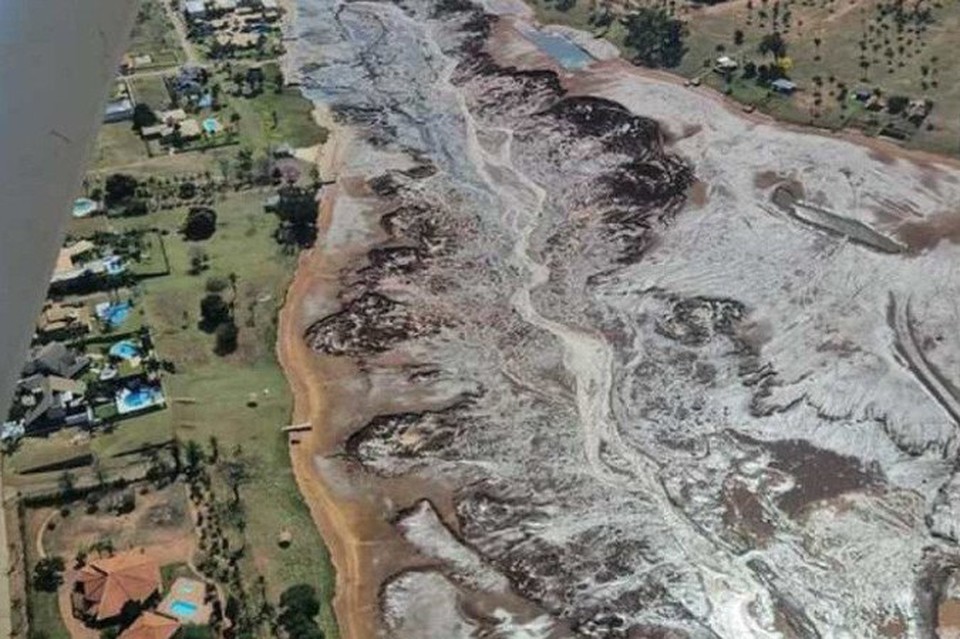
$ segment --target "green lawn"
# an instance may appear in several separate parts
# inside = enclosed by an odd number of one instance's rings
[[[230,98],[224,112],[236,112],[241,116],[240,129],[243,144],[255,150],[263,150],[272,145],[288,144],[294,147],[306,147],[326,142],[326,131],[315,123],[312,116],[313,104],[302,96],[297,88],[285,87],[279,95],[273,90],[279,70],[275,63],[263,65],[266,78],[264,93],[253,99]],[[279,115],[275,127],[273,112]]]
[[[146,146],[132,126],[131,121],[103,124],[100,131],[93,154],[92,163],[96,168],[105,168],[118,167],[135,162],[142,161],[148,157]]]
[[[275,357],[276,316],[296,264],[296,257],[282,250],[273,239],[277,218],[263,212],[262,203],[270,188],[220,194],[212,206],[218,214],[216,234],[204,242],[186,242],[178,232],[187,214],[187,207],[156,211],[138,218],[95,218],[71,221],[70,233],[78,238],[97,231],[122,232],[133,228],[156,229],[163,233],[170,274],[140,280],[133,319],[150,328],[159,356],[173,364],[174,372],[162,376],[168,409],[116,422],[109,430],[96,433],[89,441],[74,440],[75,432],[60,432],[47,439],[27,438],[7,466],[9,485],[33,492],[55,488],[60,472],[24,475],[17,472],[92,454],[109,478],[142,469],[144,458],[134,452],[175,438],[201,442],[207,449],[213,436],[226,456],[239,444],[248,458],[255,479],[241,489],[246,525],[242,533],[247,551],[240,565],[248,585],[263,575],[272,601],[291,584],[308,583],[317,588],[323,602],[322,621],[327,638],[339,636],[330,604],[335,581],[327,550],[299,493],[290,464],[288,445],[281,428],[290,422],[292,395]],[[284,143],[297,147],[322,143],[327,133],[311,119],[312,104],[290,88],[274,94],[275,65],[270,67],[264,93],[253,100],[226,96],[228,104],[217,116],[225,123],[234,110],[240,115],[240,142],[260,157],[272,146]],[[237,147],[150,158],[128,122],[102,127],[90,177],[101,178],[112,172],[126,172],[142,178],[177,178],[209,172],[218,177],[225,162],[236,163]],[[239,333],[237,351],[224,357],[214,354],[215,337],[198,328],[199,304],[209,277],[227,278],[235,273],[235,286],[222,293],[233,306]],[[191,256],[199,252],[207,256],[208,269],[199,275],[190,275]],[[151,240],[148,263],[133,266],[136,272],[155,269],[160,246]],[[93,467],[71,471],[80,482],[96,480]],[[229,493],[218,471],[213,472],[215,490],[223,498]],[[278,544],[278,535],[286,529],[293,534],[293,543],[285,549]],[[157,91],[156,83],[136,83],[134,90],[146,94]],[[142,26],[133,43],[149,41],[146,26]],[[148,11],[160,8],[154,0],[147,1]]]
[[[37,591],[31,589],[29,593],[30,619],[31,636],[45,637],[43,639],[71,639],[71,635],[64,624],[60,615],[57,594]]]
[[[182,56],[182,51],[173,25],[168,18],[161,4],[162,0],[142,0],[131,36],[130,46],[128,50],[132,56],[143,55],[150,55],[152,59],[151,63],[145,67],[138,67],[139,70],[169,66],[174,66],[180,63]]]
[[[230,451],[238,444],[255,459],[255,481],[243,489],[247,518],[246,538],[253,551],[246,568],[264,575],[273,596],[294,583],[312,583],[329,603],[333,590],[333,576],[326,549],[299,494],[291,471],[286,441],[280,430],[289,420],[293,404],[288,385],[275,359],[276,315],[295,265],[295,258],[282,252],[272,237],[276,219],[262,212],[262,193],[249,191],[230,195],[214,207],[218,214],[218,229],[210,240],[195,243],[183,241],[176,233],[186,214],[186,209],[156,212],[141,218],[111,220],[114,230],[136,227],[165,229],[171,275],[144,281],[141,303],[161,356],[174,361],[177,373],[163,377],[169,409],[118,423],[113,432],[95,437],[90,445],[105,466],[124,462],[112,456],[168,437],[172,431],[183,441],[193,439],[206,446],[211,436],[218,438],[221,450]],[[213,354],[214,338],[197,327],[205,282],[211,276],[225,277],[237,273],[236,319],[240,330],[238,351],[224,358]],[[198,277],[188,273],[192,250],[203,250],[209,257],[210,269]],[[294,533],[293,545],[281,550],[276,539],[284,528]],[[328,636],[337,636],[328,604],[323,611]],[[256,396],[256,407],[247,406],[251,396]]]
[[[801,88],[792,98],[767,98],[752,79],[733,87],[730,97],[754,106],[782,120],[828,128],[853,126],[875,135],[887,122],[912,133],[904,145],[956,155],[960,138],[960,66],[950,63],[960,23],[960,3],[930,3],[932,22],[921,26],[914,20],[910,2],[903,4],[904,13],[898,19],[894,3],[880,3],[873,0],[781,0],[777,2],[729,2],[709,6],[690,0],[666,3],[661,0],[637,0],[626,7],[612,4],[617,15],[628,16],[632,7],[670,7],[674,16],[686,22],[685,55],[673,72],[688,78],[701,77],[713,87],[719,84],[710,70],[719,54],[730,56],[741,63],[772,64],[773,58],[757,51],[762,39],[776,30],[785,42],[790,76]],[[557,9],[557,0],[528,0],[542,24],[565,24],[591,32],[615,43],[629,60],[634,52],[624,45],[625,28],[616,19],[609,28],[596,27],[590,19],[597,2],[577,0],[565,12]],[[935,107],[920,128],[886,112],[864,114],[859,103],[841,99],[843,85],[849,92],[860,88],[881,90],[885,96],[902,95],[912,99],[931,99]],[[861,68],[861,54],[867,69]]]
[[[128,81],[136,103],[145,103],[155,110],[160,111],[168,109],[170,105],[170,95],[163,81],[162,77],[154,75],[142,77],[133,77]]]

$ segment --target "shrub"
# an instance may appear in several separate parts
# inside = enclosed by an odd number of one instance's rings
[[[189,211],[188,215],[181,229],[182,233],[187,240],[194,241],[200,241],[208,239],[215,233],[216,229],[217,217],[216,212],[212,209],[204,207],[192,207]]]
[[[65,569],[65,562],[63,558],[58,556],[49,556],[43,558],[38,561],[34,568],[32,584],[35,589],[46,592],[54,592],[63,582],[63,572]]]

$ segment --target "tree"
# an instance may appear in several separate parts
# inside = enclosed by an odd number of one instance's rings
[[[745,79],[751,79],[757,76],[757,66],[754,62],[750,61],[744,65],[742,73],[742,77]]]
[[[230,321],[224,322],[218,325],[215,331],[215,343],[214,352],[221,356],[229,354],[237,350],[238,344],[238,328],[232,318]]]
[[[771,54],[776,58],[780,58],[785,57],[787,49],[786,43],[778,32],[774,32],[766,35],[762,38],[758,46],[758,52],[764,55]]]
[[[215,330],[219,325],[232,320],[229,306],[219,294],[211,293],[203,297],[200,302],[201,322],[201,328],[208,331]]]
[[[208,239],[215,233],[217,224],[217,214],[213,209],[205,207],[191,207],[188,213],[186,220],[181,228],[181,232],[186,240],[193,241],[202,241]]]
[[[250,482],[253,478],[252,469],[253,461],[244,455],[241,447],[238,445],[230,458],[221,460],[219,464],[219,470],[225,482],[230,489],[233,495],[233,504],[236,505],[240,503],[240,488]]]
[[[282,223],[275,234],[276,239],[282,244],[303,247],[308,247],[312,245],[316,238],[317,198],[315,189],[310,189],[289,185],[278,190],[279,202],[277,206],[277,214]]]
[[[219,293],[225,290],[230,285],[227,279],[219,276],[214,276],[207,279],[205,285],[205,290],[209,293]]]
[[[210,454],[210,463],[218,463],[220,455],[218,438],[215,436],[210,436],[209,440]]]
[[[135,198],[129,200],[123,208],[123,215],[129,217],[146,215],[149,211],[148,210],[147,202],[143,199],[139,198]]]
[[[899,95],[891,95],[887,101],[887,108],[888,112],[895,115],[903,112],[909,104],[910,100],[907,96]]]
[[[185,181],[179,185],[178,192],[179,199],[191,199],[196,196],[197,188],[196,184],[191,181]]]
[[[253,169],[253,155],[251,150],[246,148],[238,150],[237,157],[237,162],[238,172],[246,176],[250,175]]]
[[[135,177],[125,174],[111,174],[106,178],[105,185],[105,195],[104,200],[107,207],[113,207],[124,203],[133,197],[136,193],[139,183]]]
[[[43,558],[38,561],[34,568],[32,584],[35,589],[46,592],[54,592],[63,582],[63,573],[65,569],[65,562],[63,558],[58,556],[49,556]]]
[[[682,41],[686,34],[686,25],[681,21],[670,17],[664,9],[641,7],[626,19],[627,35],[624,43],[636,52],[636,60],[649,67],[673,67],[678,66],[687,50]]]
[[[159,122],[153,110],[147,105],[143,103],[137,103],[134,108],[133,116],[132,116],[134,128],[138,131],[145,127],[153,126]]]
[[[202,448],[199,443],[194,440],[188,440],[184,449],[185,462],[188,475],[195,475],[202,465],[204,461],[204,456]]]
[[[58,486],[61,496],[68,500],[73,493],[75,488],[75,479],[71,473],[65,471],[58,477]]]
[[[198,275],[204,270],[208,269],[209,258],[208,254],[200,246],[191,246],[189,251],[188,251],[190,263],[190,275]]]
[[[740,46],[744,43],[744,32],[738,28],[734,33],[734,37],[733,40],[735,45]]]
[[[307,584],[299,584],[290,587],[281,594],[279,602],[280,608],[279,622],[283,627],[288,636],[300,639],[323,639],[323,634],[317,623],[316,618],[320,610],[320,606],[315,589]]]

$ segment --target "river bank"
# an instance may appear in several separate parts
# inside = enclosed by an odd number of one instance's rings
[[[908,452],[913,445],[952,454],[951,423],[898,361],[885,329],[888,301],[910,295],[925,300],[910,329],[923,336],[946,334],[952,316],[942,304],[942,287],[957,288],[942,258],[955,250],[948,226],[929,223],[927,248],[902,257],[883,255],[792,223],[769,205],[771,189],[790,183],[817,205],[894,238],[940,214],[960,192],[960,180],[950,163],[854,136],[814,135],[742,111],[711,92],[610,59],[573,73],[560,67],[523,37],[515,16],[493,22],[482,49],[451,45],[453,16],[428,27],[396,7],[356,3],[330,17],[330,7],[303,7],[313,37],[298,54],[301,64],[324,54],[325,66],[306,71],[306,94],[340,114],[319,160],[322,179],[333,181],[320,202],[318,245],[302,255],[280,319],[277,353],[295,395],[295,423],[310,422],[312,430],[290,447],[297,481],[337,566],[336,613],[345,637],[459,636],[483,628],[500,636],[519,627],[534,637],[562,636],[573,629],[706,632],[735,637],[775,637],[783,627],[847,628],[856,636],[883,636],[892,623],[913,632],[934,622],[914,603],[910,572],[951,555],[928,534],[925,515],[941,507],[937,490],[952,477]],[[825,483],[795,467],[785,436],[805,442],[808,466],[844,469],[853,482]],[[839,602],[851,595],[893,615],[822,606],[824,592]],[[885,544],[884,562],[844,563],[861,544]],[[930,355],[942,368],[960,348],[952,343]],[[736,561],[747,550],[762,558],[763,570]],[[782,505],[777,486],[793,480],[789,507]],[[878,412],[895,435],[869,427]],[[619,171],[628,152],[643,170]],[[796,535],[823,541],[819,546],[796,546]],[[874,516],[877,510],[899,513],[897,523]],[[697,194],[689,208],[678,194],[686,188]],[[759,385],[741,376],[767,369]],[[407,9],[421,19],[430,9]]]

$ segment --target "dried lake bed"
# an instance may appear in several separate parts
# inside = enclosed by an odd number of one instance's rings
[[[336,561],[343,593],[337,607],[345,636],[442,637],[921,637],[934,632],[939,602],[955,595],[960,479],[956,479],[960,337],[958,250],[960,171],[953,167],[841,139],[787,129],[728,110],[717,97],[637,70],[601,52],[566,68],[537,47],[526,12],[505,2],[480,8],[462,2],[347,3],[302,1],[292,60],[308,96],[330,109],[346,135],[315,254],[300,268],[323,270],[323,286],[297,299],[303,341],[324,373],[325,425],[314,446],[310,478],[334,495],[328,506],[350,513],[336,534],[357,536],[351,561]]]

